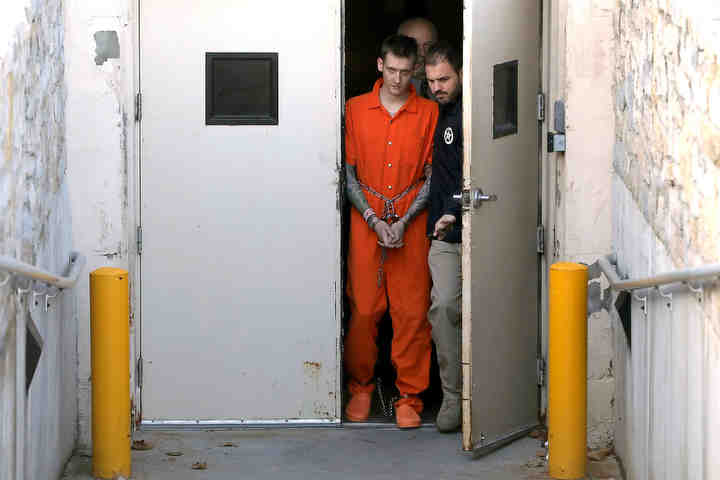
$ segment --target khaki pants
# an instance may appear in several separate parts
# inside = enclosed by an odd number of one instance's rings
[[[461,244],[432,240],[428,260],[433,284],[431,292],[431,306],[428,312],[428,318],[432,328],[432,337],[436,346],[439,369],[444,396],[449,397],[460,398],[462,387],[460,359],[461,301],[462,274],[461,269]]]

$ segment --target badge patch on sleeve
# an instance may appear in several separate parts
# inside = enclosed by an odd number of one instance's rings
[[[452,144],[452,143],[454,139],[454,135],[453,131],[451,127],[447,127],[444,132],[444,140],[447,145]]]

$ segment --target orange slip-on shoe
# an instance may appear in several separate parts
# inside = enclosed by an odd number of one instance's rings
[[[401,404],[396,407],[396,421],[398,428],[404,429],[411,428],[417,428],[421,426],[421,419],[419,415],[413,407],[407,404]]]
[[[366,421],[369,415],[371,405],[372,393],[363,392],[359,392],[352,395],[345,409],[345,413],[348,420],[355,422],[359,422]]]

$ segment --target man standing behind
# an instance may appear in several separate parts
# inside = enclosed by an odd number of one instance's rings
[[[351,99],[346,104],[346,161],[347,195],[352,204],[348,261],[348,294],[350,301],[351,317],[345,341],[345,364],[351,397],[344,411],[349,421],[364,421],[368,418],[374,386],[373,379],[378,350],[376,343],[379,322],[389,307],[393,329],[391,360],[397,371],[396,385],[401,397],[395,404],[397,426],[401,428],[419,427],[423,403],[417,395],[428,387],[431,349],[430,326],[426,317],[429,304],[430,275],[426,259],[429,243],[425,233],[427,199],[429,194],[429,183],[424,174],[424,166],[432,162],[432,142],[439,109],[434,102],[418,97],[410,82],[417,55],[416,42],[411,38],[393,34],[384,40],[377,66],[382,75],[371,92]]]
[[[419,95],[425,98],[430,98],[430,94],[425,77],[425,58],[427,51],[438,39],[438,31],[434,24],[428,20],[420,17],[414,17],[406,20],[399,25],[397,33],[403,35],[413,38],[417,42],[418,48],[418,58],[411,82]]]
[[[436,420],[437,428],[442,432],[457,431],[461,420],[461,396],[462,386],[460,362],[461,290],[462,281],[461,264],[461,206],[452,196],[461,191],[463,154],[462,105],[462,66],[458,52],[448,42],[442,41],[430,47],[425,60],[426,76],[431,92],[440,106],[440,115],[434,137],[433,161],[427,234],[433,238],[428,258],[433,284],[428,318],[432,326],[432,336],[436,346],[440,376],[443,392],[443,401]]]

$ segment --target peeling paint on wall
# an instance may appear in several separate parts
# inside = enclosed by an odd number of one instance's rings
[[[112,0],[93,4],[92,8],[81,2],[66,2],[68,45],[72,45],[67,54],[68,112],[68,157],[73,160],[68,166],[73,212],[72,227],[74,247],[88,254],[88,272],[105,265],[127,269],[133,274],[134,265],[129,257],[129,231],[134,230],[133,207],[129,204],[128,177],[134,169],[133,163],[135,125],[133,121],[134,75],[133,47],[135,31],[131,20],[133,9],[132,2]],[[84,453],[91,453],[91,404],[89,306],[87,277],[81,277],[78,287],[78,410],[79,420],[77,449]],[[132,368],[131,381],[134,385],[134,372]],[[136,289],[131,285],[131,297]]]
[[[12,143],[12,138],[14,130],[14,103],[12,100],[14,97],[14,92],[13,73],[9,71],[7,75],[5,96],[8,100],[6,125],[3,133],[4,137],[3,146],[4,160],[1,166],[5,169],[12,161],[13,154]]]
[[[120,47],[117,31],[99,31],[94,34],[95,45],[96,43],[95,51],[96,55],[95,60],[96,65],[103,65],[109,58],[118,59],[120,58]]]
[[[555,207],[552,231],[553,261],[583,262],[591,266],[588,296],[588,444],[592,449],[612,446],[614,426],[614,377],[607,374],[613,353],[612,327],[607,310],[610,298],[607,286],[592,265],[600,257],[611,252],[610,172],[611,168],[614,121],[612,95],[613,40],[614,36],[613,23],[614,0],[577,0],[562,3],[567,10],[554,28],[559,29],[563,44],[558,46],[557,62],[550,66],[551,75],[558,75],[557,82],[562,86],[551,101],[566,100],[567,153],[553,154],[554,170],[552,198]],[[556,119],[557,112],[553,109],[551,122]]]

